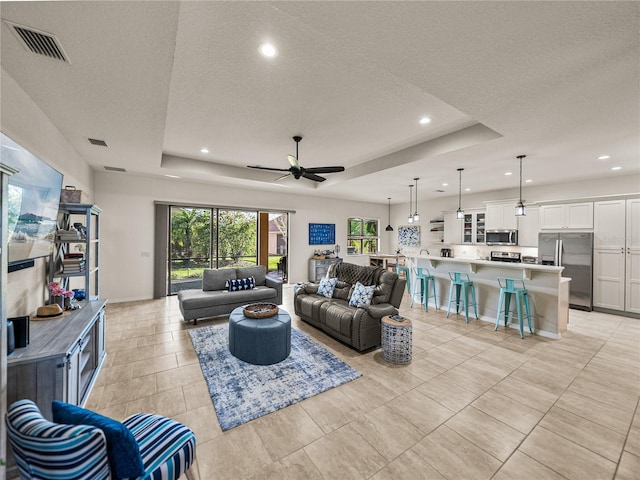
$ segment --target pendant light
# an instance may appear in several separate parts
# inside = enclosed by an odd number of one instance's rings
[[[461,207],[461,175],[464,168],[458,168],[457,170],[459,173],[459,203],[458,208],[456,212],[456,218],[459,219],[463,219],[464,217],[464,212]]]
[[[515,216],[526,216],[526,209],[522,199],[522,161],[527,155],[520,155],[516,157],[520,160],[520,167],[519,192],[520,190],[519,197],[519,201],[515,208]]]
[[[385,230],[389,232],[393,231],[394,230],[390,224],[390,203],[391,197],[388,197],[388,216],[389,222]]]
[[[417,210],[418,200],[417,187],[418,189],[418,182],[419,178],[414,178],[415,184],[415,210],[413,215],[413,219],[414,223],[416,223],[420,222],[420,215],[419,215]]]
[[[413,217],[412,210],[413,190],[413,186],[415,186],[411,184],[410,186],[409,184],[410,192],[410,196],[409,215],[407,221],[410,224],[412,224],[414,220]]]

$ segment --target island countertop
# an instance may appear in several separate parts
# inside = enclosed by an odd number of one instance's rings
[[[528,291],[533,311],[535,332],[541,335],[552,338],[559,338],[566,330],[568,319],[568,288],[570,279],[562,276],[563,267],[536,264],[501,262],[475,258],[443,257],[404,251],[411,273],[410,284],[414,288],[416,267],[426,268],[436,280],[438,303],[441,309],[447,310],[451,272],[467,273],[475,286],[480,319],[495,323],[500,289],[497,278],[504,277],[524,280]]]

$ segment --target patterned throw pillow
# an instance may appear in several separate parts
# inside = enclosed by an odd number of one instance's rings
[[[370,305],[376,286],[374,285],[366,286],[357,281],[354,288],[349,301],[349,306]]]
[[[226,286],[229,292],[254,289],[255,287],[255,280],[253,276],[242,279],[229,279]]]
[[[332,278],[322,277],[318,287],[317,294],[322,295],[328,298],[332,298],[334,290],[338,280],[337,278]]]

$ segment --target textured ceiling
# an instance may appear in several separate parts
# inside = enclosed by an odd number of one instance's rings
[[[1,66],[26,91],[93,168],[122,167],[130,173],[156,176],[170,173],[191,180],[379,202],[405,202],[412,177],[420,177],[420,199],[457,194],[457,167],[465,167],[463,182],[475,192],[517,187],[517,155],[526,153],[525,176],[539,185],[640,171],[640,3],[634,2],[94,2],[0,2],[1,18],[56,35],[72,64],[61,63],[26,51],[3,21]],[[303,135],[298,157],[303,166],[345,165],[346,173],[329,175],[323,184],[289,178],[273,184],[279,173],[249,170],[247,164],[287,169],[287,154],[296,153],[292,135]],[[257,46],[268,39],[277,45],[280,55],[269,60],[258,55]],[[107,140],[108,149],[89,145],[87,137]],[[430,125],[419,125],[420,116],[432,117]],[[609,170],[614,164],[624,167],[618,173]],[[596,160],[602,154],[612,155],[608,161]]]

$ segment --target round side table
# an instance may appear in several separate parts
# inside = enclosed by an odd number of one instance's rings
[[[388,315],[382,318],[382,354],[384,359],[390,363],[403,364],[407,364],[411,362],[412,358],[412,324],[409,319],[403,318],[399,321],[391,319]]]

